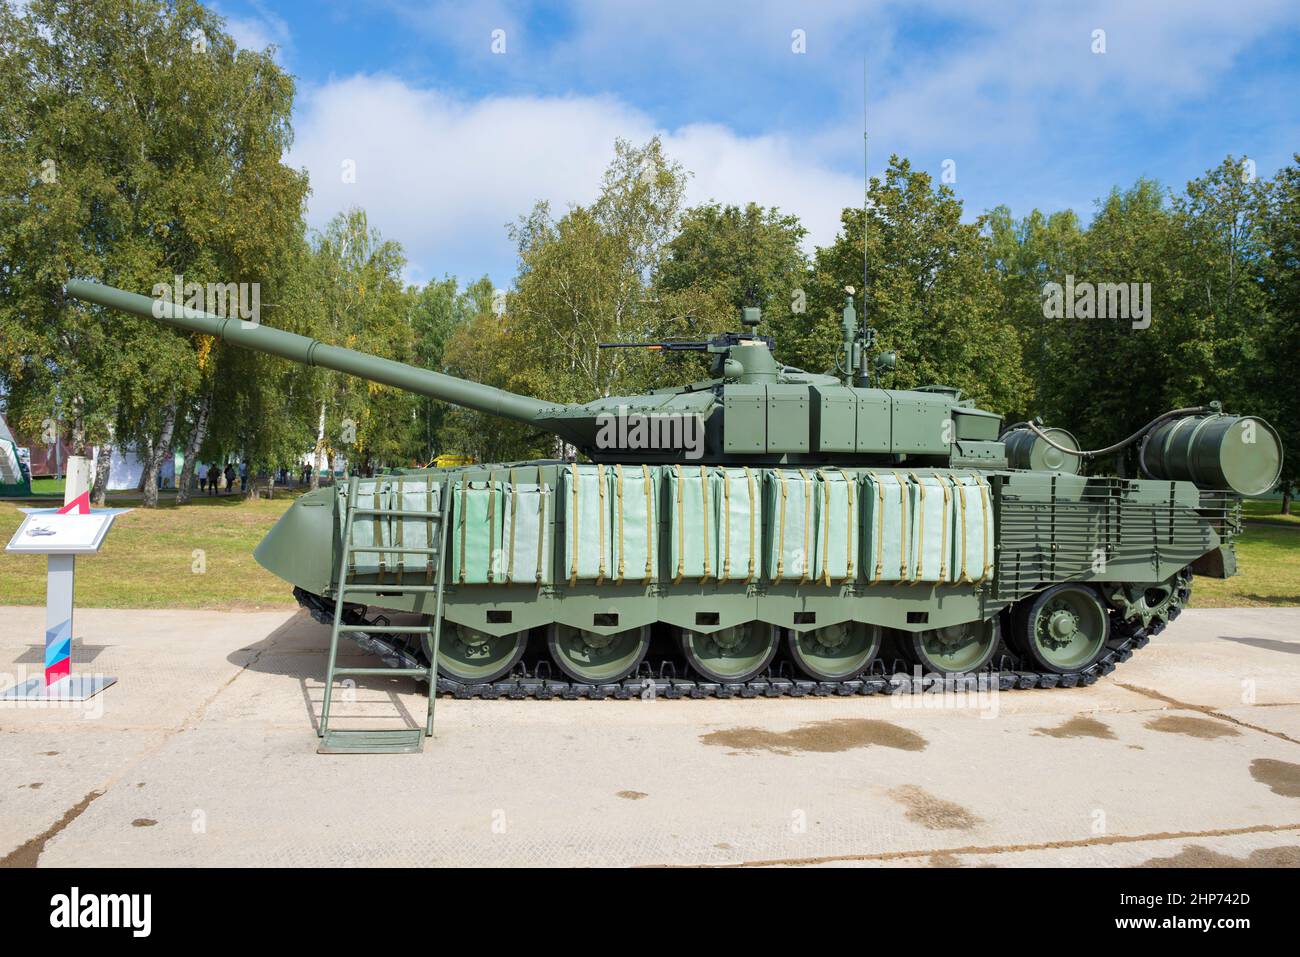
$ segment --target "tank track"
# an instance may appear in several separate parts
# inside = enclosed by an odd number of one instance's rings
[[[1167,620],[1156,619],[1146,626],[1135,620],[1123,620],[1112,612],[1112,635],[1104,655],[1088,669],[1066,675],[1033,669],[1004,642],[987,669],[962,675],[925,674],[905,660],[876,658],[860,678],[836,682],[813,681],[800,675],[791,661],[778,659],[764,674],[743,683],[716,683],[690,678],[685,663],[665,657],[657,664],[643,660],[635,675],[611,684],[585,684],[555,677],[555,670],[547,660],[519,664],[510,676],[490,683],[466,684],[439,675],[437,693],[464,700],[484,699],[592,700],[818,697],[888,694],[963,693],[1083,687],[1091,685],[1131,658],[1181,613],[1183,602],[1171,607]],[[361,648],[380,657],[390,667],[427,667],[427,661],[415,638],[350,633]],[[317,621],[332,625],[334,608],[331,600],[295,588],[294,595]],[[347,605],[343,617],[351,625],[388,623],[382,615],[367,620],[363,605]]]

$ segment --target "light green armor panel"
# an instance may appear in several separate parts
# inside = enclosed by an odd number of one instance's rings
[[[675,583],[687,577],[704,582],[716,577],[718,570],[718,518],[716,502],[721,480],[715,472],[706,466],[678,466],[666,470],[670,513],[669,573]]]
[[[774,583],[807,581],[813,577],[817,512],[816,507],[816,480],[813,472],[803,469],[794,470],[774,469],[767,473],[767,494],[771,527],[768,549],[767,578]]]
[[[540,479],[541,469],[536,469],[537,481],[519,481],[534,470],[510,469],[503,490],[502,548],[504,553],[505,571],[504,580],[508,583],[550,583],[552,579],[553,530],[551,504],[551,488]]]
[[[716,474],[720,490],[717,505],[719,516],[718,525],[721,558],[718,576],[719,581],[752,581],[761,574],[763,528],[762,505],[762,471],[745,468],[717,468]]]
[[[611,535],[608,470],[606,466],[571,464],[562,471],[561,496],[565,519],[563,550],[563,576],[571,582],[583,580],[601,582],[610,576]]]
[[[657,578],[658,469],[643,465],[619,465],[605,469],[610,488],[608,499],[611,504],[610,526],[612,530],[610,541],[611,550],[610,573],[614,581],[634,580],[648,582]]]
[[[954,581],[965,582],[983,582],[992,576],[994,564],[994,528],[993,509],[989,484],[982,475],[952,475],[955,502],[954,515],[955,528],[953,561]]]
[[[817,472],[815,511],[817,517],[815,543],[816,577],[826,585],[856,578],[858,573],[860,509],[861,489],[856,475],[852,476],[840,470],[824,469]]]
[[[457,481],[453,487],[453,523],[450,529],[452,540],[452,578],[454,582],[464,584],[482,584],[502,581],[504,576],[503,558],[501,546],[502,518],[502,487],[494,478],[486,481]]]

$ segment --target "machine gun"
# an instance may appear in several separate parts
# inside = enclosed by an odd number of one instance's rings
[[[620,342],[600,343],[598,348],[643,348],[655,351],[687,351],[725,353],[738,346],[750,346],[761,343],[771,351],[775,350],[775,340],[771,337],[757,335],[754,331],[761,321],[761,310],[755,307],[747,307],[743,309],[742,324],[749,330],[743,333],[727,332],[709,339],[691,340],[661,340],[645,342]]]

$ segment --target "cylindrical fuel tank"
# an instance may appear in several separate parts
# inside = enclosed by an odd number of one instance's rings
[[[1015,428],[1004,434],[1002,440],[1006,447],[1008,462],[1011,468],[1050,471],[1068,474],[1077,474],[1080,466],[1080,457],[1063,452],[1053,447],[1028,428]],[[1062,428],[1047,428],[1042,431],[1058,445],[1077,450],[1079,446],[1072,434]]]
[[[1202,488],[1231,490],[1242,497],[1267,493],[1277,483],[1282,465],[1283,455],[1280,441],[1274,429],[1262,419],[1251,416],[1210,415],[1185,417],[1163,423],[1149,433],[1143,452],[1143,460],[1148,471],[1157,478],[1190,481]]]

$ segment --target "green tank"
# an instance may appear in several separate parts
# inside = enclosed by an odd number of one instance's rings
[[[833,374],[810,373],[780,364],[772,339],[759,334],[760,311],[744,309],[741,331],[698,341],[605,344],[703,352],[712,360],[711,379],[570,406],[529,398],[233,318],[222,318],[90,282],[73,281],[67,295],[299,362],[344,372],[547,430],[578,451],[574,461],[562,459],[401,471],[321,489],[298,498],[255,550],[256,561],[294,586],[295,595],[322,621],[343,620],[354,638],[392,667],[427,671],[435,646],[402,613],[430,616],[441,625],[436,651],[440,688],[462,696],[575,697],[850,694],[907,689],[936,676],[995,680],[1001,688],[1070,686],[1093,681],[1140,648],[1186,607],[1194,574],[1223,577],[1236,573],[1232,539],[1240,530],[1240,498],[1269,491],[1279,476],[1283,452],[1274,429],[1258,418],[1225,415],[1216,405],[1171,411],[1108,449],[1082,451],[1070,433],[1031,422],[1011,426],[944,385],[902,391],[872,387],[872,371],[891,365],[891,354],[869,355],[872,331],[859,328],[850,297],[844,311],[842,350]],[[1086,463],[1140,443],[1141,478],[1099,474]]]

